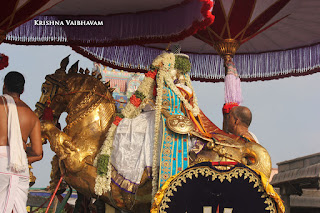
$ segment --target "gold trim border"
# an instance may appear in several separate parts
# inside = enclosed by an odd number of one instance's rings
[[[243,176],[243,180],[248,179],[249,183],[254,182],[254,188],[258,188],[257,191],[262,193],[261,198],[266,198],[264,203],[268,206],[264,209],[267,210],[271,213],[277,213],[276,203],[270,198],[264,189],[263,185],[259,177],[252,171],[246,168],[242,167],[235,167],[228,171],[217,171],[207,166],[201,166],[194,168],[188,169],[170,178],[157,193],[150,213],[167,213],[166,208],[169,207],[167,203],[171,202],[170,196],[173,196],[173,192],[179,189],[176,187],[182,186],[182,182],[186,183],[187,179],[193,179],[193,177],[197,178],[200,175],[204,177],[208,177],[211,176],[211,180],[214,181],[218,178],[222,184],[223,181],[227,181],[231,182],[232,178],[238,178]]]

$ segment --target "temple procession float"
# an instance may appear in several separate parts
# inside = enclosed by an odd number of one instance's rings
[[[122,80],[114,76],[103,78],[102,73],[81,68],[75,63],[68,69],[69,57],[63,58],[58,69],[52,75],[47,75],[41,89],[42,94],[36,106],[36,113],[42,121],[41,127],[43,140],[49,140],[51,149],[56,153],[52,161],[51,189],[56,192],[65,190],[61,182],[77,190],[78,198],[74,212],[87,212],[91,199],[95,198],[98,212],[105,212],[104,203],[125,212],[286,212],[282,201],[268,181],[271,173],[271,160],[267,150],[252,137],[227,133],[228,124],[224,122],[222,131],[199,108],[191,80],[214,82],[225,81],[225,103],[223,107],[224,119],[227,120],[233,107],[241,105],[242,98],[240,81],[250,81],[276,79],[290,76],[311,74],[319,70],[319,46],[312,34],[307,35],[293,46],[289,41],[277,45],[275,31],[295,20],[301,10],[308,8],[309,3],[318,4],[313,1],[275,0],[267,2],[256,0],[239,1],[177,0],[170,2],[155,1],[151,3],[126,1],[126,9],[116,1],[110,1],[98,7],[80,0],[79,11],[74,11],[72,0],[65,0],[53,7],[58,1],[47,1],[42,8],[34,8],[34,13],[20,13],[19,4],[7,3],[14,13],[4,19],[1,26],[1,41],[14,44],[69,45],[77,52],[97,62],[110,67],[140,73],[131,75],[123,73]],[[88,19],[102,24],[90,24],[90,30],[83,30],[89,22],[77,25],[63,24],[67,20],[71,23]],[[58,127],[60,115],[67,111],[67,126],[61,131]],[[124,94],[123,78],[132,80],[128,93]],[[298,34],[297,29],[289,28],[287,32]],[[47,10],[42,16],[34,16],[43,10]]]

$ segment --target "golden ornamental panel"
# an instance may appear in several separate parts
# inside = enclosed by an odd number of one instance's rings
[[[188,179],[193,180],[191,179],[198,178],[201,174],[201,176],[206,177],[211,177],[211,181],[219,180],[221,183],[225,181],[231,182],[233,178],[237,179],[242,178],[250,183],[253,183],[253,188],[256,188],[257,192],[262,192],[261,198],[265,199],[264,203],[268,206],[264,209],[268,212],[273,213],[277,213],[277,209],[273,200],[268,196],[263,187],[263,185],[258,175],[246,168],[241,167],[237,167],[228,171],[223,171],[219,172],[207,166],[200,166],[194,168],[188,169],[182,172],[178,175],[168,184],[166,189],[163,188],[159,191],[161,195],[158,197],[163,197],[161,201],[157,207],[153,207],[153,210],[157,209],[156,212],[163,213],[167,213],[166,209],[168,208],[171,201],[170,197],[174,196],[174,192],[179,191],[178,187],[181,187],[183,183],[186,183]]]

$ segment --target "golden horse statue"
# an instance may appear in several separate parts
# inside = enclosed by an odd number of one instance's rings
[[[43,115],[43,112],[46,106],[50,106],[53,113],[53,121],[42,121],[41,128],[43,138],[49,140],[51,149],[57,154],[53,160],[53,172],[51,177],[62,174],[66,182],[74,188],[80,193],[89,198],[97,198],[94,192],[95,182],[97,174],[97,170],[94,166],[94,160],[98,153],[105,139],[108,129],[113,121],[116,110],[114,100],[112,96],[113,89],[108,82],[104,84],[101,80],[102,76],[94,72],[89,76],[89,70],[78,69],[77,62],[66,73],[66,68],[69,62],[68,56],[61,61],[60,68],[56,70],[54,74],[47,75],[42,86],[42,94],[39,101],[36,105],[36,112],[40,119]],[[253,142],[246,142],[238,137],[231,138],[226,135],[219,135],[217,141],[208,142],[206,147],[193,160],[194,163],[205,161],[220,161],[223,159],[227,159],[245,164],[252,168],[260,171],[269,177],[271,170],[271,162],[270,157],[266,150],[261,146]],[[132,194],[120,189],[117,185],[111,182],[111,192],[105,193],[98,198],[118,209],[133,212],[145,212],[150,210],[151,202],[152,180],[148,177],[146,169],[136,194]],[[65,111],[68,115],[66,119],[67,125],[62,132],[56,125],[60,116]],[[248,158],[253,158],[253,161],[247,161]]]

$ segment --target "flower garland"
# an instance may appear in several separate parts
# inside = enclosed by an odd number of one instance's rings
[[[191,80],[189,76],[190,75],[184,75],[184,76],[186,79],[187,86],[192,90],[194,101],[193,106],[188,102],[174,83],[169,73],[166,73],[164,77],[165,77],[165,81],[169,87],[178,97],[183,103],[186,108],[190,111],[196,116],[199,115],[200,111],[198,104],[197,98],[195,94],[194,90],[191,84]]]
[[[162,100],[164,81],[164,72],[159,72],[157,80],[157,87],[156,106],[155,122],[154,133],[154,137],[153,142],[154,140],[153,150],[152,179],[152,197],[154,197],[158,189],[158,163],[158,157],[159,153],[158,149],[159,139],[159,134],[161,115],[162,104]]]
[[[122,111],[116,115],[114,120],[110,128],[107,133],[107,135],[100,152],[95,159],[94,164],[97,168],[97,175],[95,185],[95,193],[99,196],[106,192],[111,191],[111,166],[110,159],[114,137],[116,132],[117,127],[123,118],[133,118],[140,114],[142,109],[144,108],[148,101],[148,99],[153,99],[153,90],[157,73],[161,73],[158,75],[162,77],[162,73],[168,72],[171,69],[169,68],[174,66],[175,56],[171,53],[163,53],[157,57],[153,62],[151,68],[149,72],[145,74],[145,78],[140,85],[135,93],[131,96],[130,101]],[[155,138],[158,138],[159,126],[161,109],[162,99],[162,87],[156,90],[158,92],[156,105],[157,105],[156,109]],[[158,140],[155,140],[154,151],[154,155],[153,160],[158,158],[154,156],[157,156],[158,149],[157,148]],[[157,170],[157,160],[153,163],[154,166],[153,170]],[[159,81],[158,87],[164,83],[161,84],[161,80],[156,79]],[[163,77],[158,78],[163,80]]]
[[[158,152],[159,144],[159,134],[161,115],[162,103],[162,99],[164,84],[164,77],[165,75],[169,75],[169,71],[174,68],[175,61],[175,57],[173,53],[163,53],[155,59],[153,63],[152,62],[153,66],[157,66],[161,67],[159,70],[156,82],[157,83],[157,87],[156,92],[157,93],[156,100],[156,105],[155,109],[156,109],[155,119],[154,136],[153,155],[152,176],[152,197],[154,197],[158,189],[158,164],[159,164],[158,160],[159,150]]]

